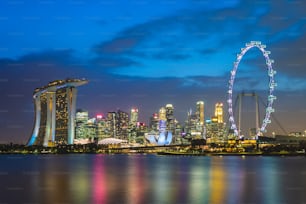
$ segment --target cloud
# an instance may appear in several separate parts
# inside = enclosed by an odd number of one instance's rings
[[[74,56],[74,50],[70,49],[65,49],[61,50],[44,50],[39,52],[31,53],[21,56],[18,60],[23,62],[26,63],[31,63],[36,62],[34,63],[45,62],[54,62],[57,64],[67,64],[72,63],[72,62],[74,59],[73,54]]]
[[[93,63],[93,66],[96,66],[100,68],[115,68],[126,67],[134,65],[139,65],[137,66],[141,65],[139,64],[135,61],[128,58],[120,57],[96,57],[98,58],[94,58],[91,62]]]
[[[130,50],[137,44],[137,40],[134,38],[117,38],[110,42],[104,42],[93,47],[93,51],[97,53],[98,54],[121,54],[126,52]]]
[[[206,76],[217,75],[221,76],[224,72],[229,71],[232,63],[236,58],[236,53],[240,52],[240,48],[247,42],[251,40],[259,40],[266,44],[273,51],[273,46],[282,45],[287,41],[290,43],[296,41],[297,46],[301,42],[299,47],[304,44],[305,28],[305,18],[303,21],[303,10],[299,8],[295,8],[296,4],[291,2],[283,1],[274,1],[262,3],[258,2],[247,2],[243,1],[238,4],[235,3],[228,7],[222,7],[209,10],[190,8],[169,16],[129,27],[116,34],[114,38],[96,45],[93,49],[98,56],[113,59],[115,57],[109,54],[116,54],[117,61],[120,58],[136,61],[140,66],[133,64],[133,66],[118,63],[118,67],[124,68],[112,72],[113,74],[148,77],[173,77]],[[302,64],[301,58],[288,53],[287,58],[277,55],[281,60],[286,59],[285,63],[293,65]],[[168,69],[172,70],[170,62],[176,63],[180,61],[177,72],[171,71],[165,73],[164,69]],[[195,62],[205,64],[201,72],[199,66],[194,66]],[[188,69],[189,73],[185,71],[184,64],[189,65]],[[304,3],[298,3],[301,7],[305,7]],[[257,63],[261,63],[263,59],[259,59]],[[196,3],[204,3],[200,1]]]

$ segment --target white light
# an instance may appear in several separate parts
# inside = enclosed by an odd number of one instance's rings
[[[233,129],[235,135],[239,135],[234,119],[232,105],[232,98],[234,82],[236,72],[240,62],[246,52],[253,47],[257,47],[262,53],[265,58],[267,67],[268,69],[268,75],[270,78],[269,84],[268,84],[270,96],[269,94],[268,99],[268,108],[266,108],[266,111],[265,118],[262,125],[261,130],[265,131],[265,128],[268,123],[271,123],[270,116],[271,113],[275,111],[272,107],[273,102],[276,98],[272,93],[277,84],[275,83],[273,78],[276,73],[277,72],[273,70],[272,65],[275,61],[269,58],[269,54],[271,54],[271,52],[265,50],[266,46],[265,44],[261,44],[261,41],[252,41],[250,42],[245,44],[246,46],[245,48],[241,48],[241,53],[237,55],[236,61],[234,63],[233,69],[231,72],[231,80],[229,81],[228,100],[227,100],[229,107],[228,111],[229,115],[229,120],[231,124],[231,129]],[[262,132],[258,131],[257,135],[262,134],[260,133]]]
[[[275,100],[277,97],[273,95],[269,95],[268,98],[270,100]]]
[[[270,113],[275,112],[275,111],[272,107],[268,107],[267,109],[266,107],[266,111]]]

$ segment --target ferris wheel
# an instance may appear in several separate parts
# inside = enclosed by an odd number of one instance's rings
[[[261,127],[256,130],[256,139],[258,139],[258,136],[262,135],[262,133],[266,131],[266,128],[267,124],[271,123],[270,117],[271,113],[275,111],[273,108],[273,103],[275,99],[276,101],[276,96],[272,95],[274,90],[277,85],[274,80],[274,76],[276,73],[275,69],[274,71],[272,65],[275,61],[269,58],[270,51],[265,50],[266,46],[259,41],[251,41],[250,43],[246,43],[246,46],[243,48],[241,48],[241,53],[237,54],[237,57],[235,62],[234,63],[233,68],[231,72],[231,76],[229,82],[228,97],[227,101],[228,105],[228,109],[229,117],[230,127],[233,131],[235,136],[240,136],[240,131],[237,127],[234,116],[233,105],[233,93],[234,83],[237,71],[239,64],[245,53],[249,51],[252,48],[258,48],[262,53],[265,58],[267,67],[267,71],[269,79],[268,86],[268,91],[267,106],[265,110],[265,116],[262,122],[262,123]]]

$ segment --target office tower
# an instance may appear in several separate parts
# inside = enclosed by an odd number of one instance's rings
[[[215,106],[215,116],[217,119],[217,123],[223,123],[223,103],[216,103]]]
[[[43,87],[35,89],[33,96],[35,108],[35,123],[32,135],[28,141],[28,145],[40,145],[47,146],[55,143],[60,144],[73,144],[75,136],[75,123],[76,103],[76,99],[77,91],[76,87],[88,83],[88,81],[84,79],[68,79],[64,80],[58,80],[51,82],[47,85]]]
[[[107,126],[110,138],[111,137],[112,137],[120,139],[125,139],[125,141],[128,137],[129,118],[128,113],[127,113],[123,111],[119,110],[116,112],[108,112],[106,120],[107,122]]]
[[[97,116],[96,114],[96,136],[98,139],[99,140],[109,137],[107,127],[107,121],[105,117],[104,118],[102,114],[98,114]]]
[[[167,104],[166,107],[166,114],[167,124],[166,122],[167,126],[167,130],[172,132],[173,134],[175,131],[175,123],[174,112],[174,108],[172,104]]]
[[[163,132],[167,131],[166,130],[166,119],[167,121],[166,114],[166,109],[165,107],[161,107],[159,111],[159,122],[158,129],[160,133]]]
[[[87,133],[87,123],[89,118],[88,117],[88,111],[86,111],[79,109],[76,113],[75,135],[75,139],[84,139],[86,137]]]
[[[149,130],[152,131],[158,131],[158,129],[159,117],[157,113],[154,113],[150,118],[149,126]]]
[[[128,132],[128,139],[129,143],[136,143],[137,134],[138,122],[138,109],[136,108],[132,108],[130,112],[130,118]]]
[[[82,110],[83,109],[78,109],[76,112],[76,124],[79,123],[85,123],[87,122],[89,118],[88,115],[88,111]]]
[[[158,126],[158,122],[159,118],[158,113],[154,113],[149,119],[149,130],[155,130],[159,129],[157,128]]]
[[[167,120],[166,115],[166,108],[162,107],[161,107],[159,111],[159,115],[157,116],[159,116],[159,120],[165,120],[166,121]]]
[[[210,143],[223,143],[225,139],[226,133],[225,135],[226,130],[225,127],[226,127],[224,122],[223,124],[223,104],[221,103],[216,103],[215,106],[215,114],[213,117],[212,116],[210,121],[206,123],[206,134],[207,142]]]
[[[109,112],[108,111],[106,120],[107,122],[107,127],[108,133],[110,137],[114,137],[115,138],[117,134],[117,121],[116,112]]]
[[[196,113],[198,121],[201,125],[204,125],[204,102],[202,101],[198,101],[196,104]]]
[[[195,139],[201,138],[203,131],[203,125],[200,124],[197,112],[195,113],[193,113],[191,109],[187,112],[187,121],[185,123],[185,133],[192,138]]]
[[[136,127],[137,126],[138,118],[138,109],[136,108],[132,108],[130,114],[130,122],[131,126]]]
[[[120,110],[118,110],[117,113],[117,138],[126,140],[127,138],[128,140],[128,131],[129,117],[128,113]]]

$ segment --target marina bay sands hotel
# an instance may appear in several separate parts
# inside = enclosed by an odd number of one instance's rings
[[[34,145],[38,145],[49,146],[55,143],[60,144],[73,144],[75,135],[75,123],[76,101],[77,91],[76,87],[88,83],[88,81],[84,79],[68,79],[64,80],[58,80],[50,82],[49,84],[43,87],[35,89],[33,96],[35,107],[35,123],[32,135],[28,142],[28,146]]]

